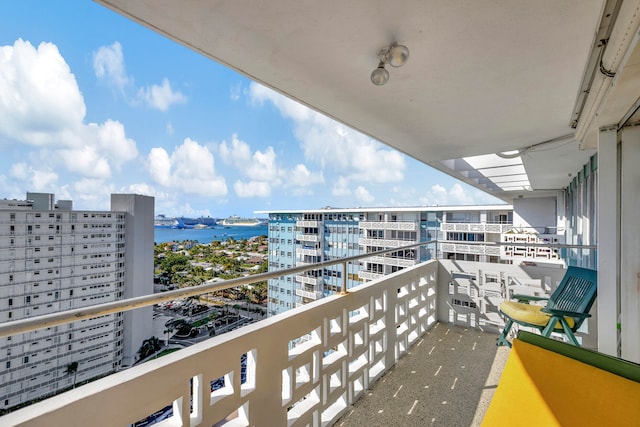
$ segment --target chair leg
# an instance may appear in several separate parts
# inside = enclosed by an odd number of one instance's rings
[[[507,323],[506,323],[502,333],[498,338],[496,345],[498,346],[502,346],[507,345],[505,346],[511,347],[512,345],[507,339],[507,337],[513,324],[513,320],[512,319],[508,319]]]
[[[559,320],[559,318],[554,316],[552,316],[548,322],[546,326],[542,331],[541,335],[545,337],[550,337],[551,333],[553,332],[556,325]]]
[[[565,334],[569,339],[576,347],[580,346],[573,332],[569,327],[565,319],[561,317],[561,321],[563,328]]]

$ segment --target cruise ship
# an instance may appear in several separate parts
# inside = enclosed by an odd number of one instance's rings
[[[222,224],[224,226],[254,226],[263,225],[266,223],[262,220],[257,218],[242,218],[236,215],[223,219]]]
[[[171,217],[167,217],[161,214],[154,217],[154,228],[185,228],[184,223],[180,219]]]

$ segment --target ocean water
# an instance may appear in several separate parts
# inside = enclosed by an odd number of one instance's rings
[[[174,241],[180,242],[186,240],[196,240],[200,243],[209,243],[212,241],[220,241],[232,238],[236,240],[247,239],[255,236],[268,235],[268,226],[233,226],[229,227],[217,226],[213,228],[201,229],[182,229],[160,228],[154,228],[154,239],[155,243],[162,243]]]

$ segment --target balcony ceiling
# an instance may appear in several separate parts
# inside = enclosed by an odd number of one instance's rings
[[[102,4],[263,84],[409,155],[508,200],[513,187],[483,185],[439,161],[520,149],[565,136],[564,151],[577,152],[579,142],[570,138],[576,133],[571,124],[582,80],[595,42],[605,4],[604,0],[473,1],[441,0],[358,0],[339,2],[196,0],[97,0]],[[566,183],[566,171],[577,170],[594,151],[587,151],[578,159],[571,153],[564,164],[559,155],[553,155],[553,165],[541,160],[550,157],[550,153],[523,156],[522,163],[530,177],[529,186],[558,188]],[[408,62],[401,68],[387,67],[391,76],[385,86],[373,86],[369,76],[378,63],[377,51],[395,41],[405,45],[411,50]],[[563,179],[540,178],[556,171]]]

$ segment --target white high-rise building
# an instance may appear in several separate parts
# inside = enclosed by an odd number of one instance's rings
[[[260,211],[269,215],[269,270],[272,271],[410,245],[414,243],[438,240],[439,244],[402,251],[386,256],[375,256],[358,263],[349,263],[345,273],[340,265],[306,271],[296,275],[269,279],[268,296],[268,314],[274,315],[339,291],[345,282],[347,289],[363,282],[376,279],[435,257],[458,260],[488,262],[512,262],[501,257],[500,242],[504,234],[513,229],[513,207],[509,205],[493,205],[489,206],[438,206],[395,208],[327,208],[314,210]]]
[[[54,201],[54,194],[27,193],[27,201],[0,200],[0,322],[7,322],[153,293],[153,234],[154,198],[146,196],[125,194],[111,195],[111,211],[73,211],[71,201]],[[152,337],[152,313],[149,307],[124,313],[107,315],[0,339],[0,363],[3,368],[0,387],[0,408],[7,409],[72,386],[76,383],[107,374],[132,364],[143,340]]]

